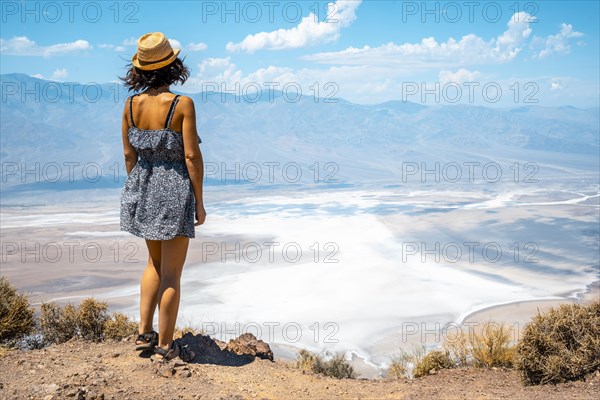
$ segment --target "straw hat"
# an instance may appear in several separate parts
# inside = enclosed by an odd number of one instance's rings
[[[173,49],[171,45],[163,33],[159,32],[153,32],[144,35],[139,38],[137,42],[138,47],[137,52],[132,59],[132,64],[136,67],[142,70],[155,70],[163,67],[174,61],[177,57],[181,49]]]

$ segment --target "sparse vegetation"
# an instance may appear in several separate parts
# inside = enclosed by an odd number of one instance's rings
[[[437,349],[427,353],[424,346],[414,347],[408,351],[401,349],[400,354],[394,357],[388,370],[388,376],[396,378],[409,377],[417,378],[427,375],[432,371],[460,366],[491,367],[511,367],[515,348],[511,344],[511,330],[503,325],[488,323],[480,331],[471,330],[467,332],[459,330],[452,334],[445,337],[443,349]]]
[[[348,378],[349,379],[355,379],[357,376],[353,368],[348,361],[346,361],[343,354],[339,353],[332,355],[327,354],[324,356],[315,354],[307,350],[301,349],[298,355],[296,363],[297,368],[315,373],[319,373],[328,376],[340,379]]]
[[[31,307],[27,296],[18,292],[8,281],[7,277],[0,277],[0,342],[4,342],[17,340],[31,333],[35,327],[34,311]]]
[[[522,380],[527,385],[564,382],[585,379],[588,375],[600,370],[600,300],[588,306],[573,304],[553,308],[542,314],[538,313],[526,327],[518,344],[513,346],[511,329],[501,324],[488,323],[480,329],[465,331],[460,329],[453,335],[446,335],[443,349],[437,349],[427,353],[424,346],[416,347],[409,351],[401,350],[400,354],[393,358],[387,376],[398,378],[426,376],[432,371],[459,366],[492,367],[515,367],[520,371]],[[123,313],[108,314],[108,304],[91,298],[84,299],[77,307],[70,303],[62,307],[53,302],[42,304],[37,328],[35,314],[26,295],[18,293],[5,277],[0,277],[0,345],[0,357],[6,356],[12,346],[30,349],[40,348],[49,343],[63,343],[74,338],[97,342],[107,339],[121,340],[137,333],[138,324]],[[295,366],[299,369],[340,379],[358,377],[352,366],[341,353],[331,354],[315,354],[303,348],[298,355]],[[182,328],[177,328],[176,337],[188,332],[205,334],[202,330],[189,324]]]
[[[484,325],[479,332],[471,329],[467,332],[460,330],[451,336],[447,336],[444,341],[444,347],[448,352],[451,359],[455,365],[460,366],[493,367],[511,367],[513,363],[514,349],[511,338],[511,330],[503,324],[495,324],[490,322]]]
[[[47,343],[63,343],[75,337],[91,341],[100,341],[106,339],[120,340],[136,333],[138,324],[122,313],[114,313],[110,316],[107,311],[108,306],[106,302],[101,302],[92,298],[88,298],[83,300],[77,308],[71,304],[61,307],[54,302],[42,304],[40,319],[41,331]]]
[[[480,334],[472,334],[469,341],[471,348],[474,365],[482,367],[512,367],[513,363],[514,348],[511,344],[511,336],[510,329],[503,324],[498,325],[492,324],[485,324]]]
[[[103,338],[105,325],[109,318],[107,310],[108,308],[108,304],[91,298],[85,298],[78,307],[77,319],[80,337],[85,340],[96,341],[101,341]]]
[[[422,344],[420,347],[414,346],[409,350],[401,349],[399,354],[392,357],[392,361],[389,369],[388,370],[388,376],[399,379],[403,377],[413,377],[414,367],[419,364],[426,354],[426,349]]]
[[[76,336],[78,332],[77,317],[77,309],[71,304],[61,307],[54,302],[41,304],[40,324],[41,330],[46,342],[58,344],[63,343]]]
[[[313,367],[315,364],[317,356],[313,353],[305,349],[301,349],[298,354],[296,362],[296,367],[302,371],[313,372]]]
[[[516,349],[515,366],[521,373],[523,382],[528,385],[564,382],[583,379],[587,374],[600,370],[600,300],[588,306],[584,306],[576,304],[568,305],[562,305],[558,308],[553,308],[542,314],[538,313],[525,328],[521,339]]]
[[[206,334],[204,330],[188,322],[183,326],[177,326],[175,329],[174,336],[175,338],[179,338],[183,337],[186,333],[190,333],[194,335],[202,334],[202,335]]]
[[[448,351],[437,350],[433,350],[425,355],[420,361],[416,363],[413,373],[414,377],[417,378],[427,375],[432,371],[447,368],[452,368],[454,364],[449,355]]]
[[[138,323],[131,320],[128,316],[124,314],[119,312],[114,312],[106,322],[104,328],[104,338],[107,339],[117,340],[121,340],[128,337],[128,336],[137,334],[138,330]]]
[[[26,296],[18,292],[8,281],[5,277],[0,277],[0,343],[7,343],[11,346],[16,346],[26,349],[38,349],[52,343],[58,344],[66,342],[74,338],[79,338],[90,341],[101,341],[105,339],[111,339],[120,340],[137,333],[138,324],[122,313],[115,312],[111,315],[107,314],[108,304],[93,298],[86,298],[77,307],[70,303],[62,307],[55,302],[43,303],[40,308],[39,321],[35,317],[35,313]]]

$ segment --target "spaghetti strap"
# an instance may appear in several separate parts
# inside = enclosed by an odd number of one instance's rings
[[[180,95],[176,95],[173,100],[170,107],[169,112],[166,119],[164,129],[168,129],[170,126],[170,125],[175,108],[179,99]]]
[[[129,100],[130,106],[130,119],[131,125],[132,127],[136,127],[134,122],[133,115],[133,99],[137,94],[133,95],[132,95]]]

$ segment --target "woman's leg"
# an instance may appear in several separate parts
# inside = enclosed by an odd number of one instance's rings
[[[161,261],[161,277],[158,297],[159,311],[159,347],[167,349],[171,346],[176,323],[180,299],[180,280],[183,267],[187,254],[189,238],[185,237],[175,237],[174,239],[168,240],[162,242]]]
[[[161,241],[146,240],[149,254],[147,265],[142,277],[140,287],[140,319],[139,334],[152,332],[153,328],[154,313],[157,305],[161,276]]]

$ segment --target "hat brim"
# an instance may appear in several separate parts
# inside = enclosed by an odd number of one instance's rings
[[[156,70],[168,65],[173,62],[177,58],[179,53],[180,53],[181,49],[173,49],[173,53],[165,59],[159,60],[152,62],[145,62],[139,59],[137,53],[133,56],[132,60],[132,64],[137,68],[143,70]]]

